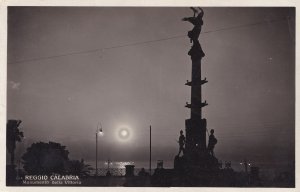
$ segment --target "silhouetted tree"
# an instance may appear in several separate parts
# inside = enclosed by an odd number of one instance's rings
[[[19,127],[22,121],[20,120],[8,120],[6,128],[7,134],[6,145],[7,149],[11,156],[11,165],[14,165],[14,160],[15,156],[14,152],[16,148],[16,142],[21,142],[22,138],[24,137],[23,132],[20,132]]]
[[[42,142],[37,142],[39,143],[33,143],[29,148],[28,147],[26,152],[22,157],[23,162],[24,166],[24,170],[29,174],[53,174],[51,173],[64,174],[66,171],[65,166],[68,161],[68,156],[69,152],[65,149],[66,147],[61,145],[61,144],[53,142],[46,143]]]
[[[67,173],[69,174],[81,176],[89,176],[91,170],[93,170],[94,169],[89,166],[91,165],[85,164],[83,159],[80,160],[82,161],[76,160],[72,160],[68,161],[66,168]]]

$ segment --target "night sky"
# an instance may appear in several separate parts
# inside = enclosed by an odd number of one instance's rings
[[[21,126],[26,137],[19,152],[34,141],[55,141],[67,146],[71,159],[83,158],[88,162],[93,162],[95,158],[95,135],[97,124],[101,122],[104,134],[99,140],[99,159],[118,161],[147,161],[149,157],[149,126],[152,125],[153,162],[162,158],[170,167],[178,149],[179,130],[185,129],[185,119],[189,119],[189,110],[184,107],[186,102],[190,102],[190,87],[183,84],[191,78],[191,61],[187,53],[191,45],[186,34],[192,28],[191,24],[180,20],[184,17],[193,15],[189,8],[159,8],[43,7],[8,7],[7,119],[19,119],[23,121]],[[245,158],[262,167],[278,167],[287,165],[294,160],[295,140],[295,21],[293,8],[208,8],[204,9],[204,23],[199,40],[206,55],[202,61],[202,76],[207,77],[208,83],[203,86],[203,100],[207,100],[209,105],[203,109],[203,117],[207,119],[208,129],[214,129],[218,142],[215,149],[215,154],[220,160],[238,162]],[[138,42],[146,43],[127,46],[122,46]],[[128,130],[124,135],[120,134],[121,129]]]

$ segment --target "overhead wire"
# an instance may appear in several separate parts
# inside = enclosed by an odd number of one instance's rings
[[[101,48],[87,50],[85,51],[79,51],[62,54],[50,56],[41,57],[16,61],[6,62],[9,64],[16,63],[20,63],[36,61],[43,60],[47,60],[55,58],[63,57],[67,56],[83,54],[91,53],[101,51],[113,49],[116,49],[125,47],[134,46],[151,43],[181,38],[188,36],[186,35],[177,35],[175,36],[167,37],[154,40],[143,41],[131,43],[127,43],[127,44],[113,46]],[[286,18],[280,18],[282,19],[278,19],[266,21],[262,21],[248,24],[240,25],[229,27],[222,28],[214,30],[212,30],[201,32],[201,34],[206,34],[216,32],[224,31],[242,28],[268,23],[272,23],[276,22],[285,21],[288,19]]]

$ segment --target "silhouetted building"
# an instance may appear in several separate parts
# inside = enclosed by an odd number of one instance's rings
[[[134,176],[134,167],[136,166],[132,165],[125,165],[125,168],[126,172],[125,176],[128,177]]]

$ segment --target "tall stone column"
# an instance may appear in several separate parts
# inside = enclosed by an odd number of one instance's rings
[[[207,83],[206,79],[202,79],[201,72],[201,60],[205,55],[198,40],[203,22],[202,18],[203,16],[203,11],[201,8],[201,12],[196,16],[183,19],[184,21],[188,21],[194,25],[194,28],[188,32],[188,36],[193,44],[188,54],[191,58],[192,62],[192,68],[191,81],[189,81],[185,84],[191,87],[191,104],[187,103],[186,107],[190,109],[190,119],[187,119],[185,123],[186,129],[186,139],[185,156],[189,164],[198,165],[201,161],[201,157],[204,157],[207,152],[206,147],[206,119],[202,118],[202,108],[208,104],[202,101],[202,84]]]

